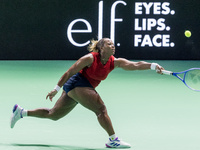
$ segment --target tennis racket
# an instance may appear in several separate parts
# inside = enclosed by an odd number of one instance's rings
[[[180,72],[175,72],[164,70],[162,70],[162,73],[168,75],[172,75],[176,77],[182,81],[186,86],[192,90],[200,92],[200,68],[193,68]]]

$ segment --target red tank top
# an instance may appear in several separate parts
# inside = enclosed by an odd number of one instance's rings
[[[86,67],[81,70],[80,72],[86,79],[87,77],[87,79],[94,88],[98,86],[98,85],[101,81],[102,80],[106,79],[106,78],[110,72],[114,69],[114,58],[115,58],[112,54],[109,59],[105,65],[102,64],[100,60],[100,54],[96,52],[91,52],[92,56],[93,54],[93,60],[94,58],[92,65],[90,67]]]

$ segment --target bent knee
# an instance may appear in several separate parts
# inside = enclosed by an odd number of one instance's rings
[[[105,105],[103,104],[99,109],[98,107],[98,111],[96,113],[97,117],[98,117],[102,116],[107,115],[107,109]]]
[[[55,112],[50,109],[49,111],[48,118],[54,121],[56,121],[60,119],[61,117],[56,114]]]
[[[60,117],[52,116],[48,118],[54,121],[56,121],[60,119]]]

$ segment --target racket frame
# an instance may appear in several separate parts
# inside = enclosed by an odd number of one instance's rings
[[[172,75],[176,77],[182,81],[188,88],[195,91],[199,91],[200,93],[200,90],[197,90],[187,85],[186,81],[185,83],[185,78],[188,71],[195,70],[200,70],[200,68],[193,68],[180,72],[175,72],[164,70],[162,70],[162,73],[168,75]],[[178,75],[183,74],[183,78],[182,78]]]

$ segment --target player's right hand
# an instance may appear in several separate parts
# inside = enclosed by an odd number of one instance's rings
[[[53,90],[47,94],[46,99],[48,99],[49,98],[51,102],[52,100],[52,99],[57,93],[57,91],[55,89]]]
[[[156,72],[159,74],[163,74],[162,71],[163,70],[165,69],[161,66],[159,65],[157,65],[156,68]]]

